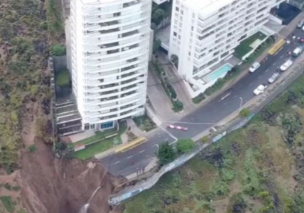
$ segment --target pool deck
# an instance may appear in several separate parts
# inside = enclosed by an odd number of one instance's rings
[[[241,60],[240,60],[234,56],[232,55],[233,56],[225,60],[223,60],[218,63],[214,66],[210,68],[208,68],[212,71],[207,74],[203,76],[199,77],[195,77],[194,79],[204,81],[202,82],[208,83],[205,81],[205,77],[209,75],[223,66],[227,64],[229,64],[233,67],[241,62]]]

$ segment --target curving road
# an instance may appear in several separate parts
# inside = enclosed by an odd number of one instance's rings
[[[292,51],[300,44],[292,41],[290,44],[285,44],[281,50],[275,56],[268,55],[266,61],[262,62],[260,67],[253,73],[249,73],[243,78],[228,90],[201,108],[182,118],[179,122],[186,122],[181,125],[189,128],[189,131],[169,130],[165,129],[164,126],[154,134],[148,137],[148,141],[145,143],[133,149],[123,153],[120,153],[103,158],[101,161],[108,171],[114,175],[120,175],[127,176],[137,171],[137,168],[142,168],[148,165],[148,164],[155,155],[158,149],[158,144],[159,144],[165,141],[173,142],[177,138],[191,138],[208,129],[238,109],[242,103],[243,106],[254,97],[253,90],[262,83],[267,83],[267,81],[277,69],[279,67],[290,57],[287,53],[288,51]],[[303,31],[299,29],[295,29],[293,33],[297,36],[303,36]],[[194,125],[188,123],[202,123]],[[292,40],[290,35],[288,39]]]

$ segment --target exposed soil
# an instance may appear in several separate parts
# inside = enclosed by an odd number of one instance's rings
[[[118,210],[112,210],[107,202],[108,198],[114,191],[118,189],[118,185],[125,181],[124,178],[115,178],[106,172],[100,163],[96,162],[83,162],[75,159],[71,160],[63,160],[55,158],[54,154],[48,146],[41,140],[35,138],[36,151],[32,152],[23,152],[21,161],[22,169],[17,173],[16,178],[21,188],[21,199],[28,212],[33,213],[78,213],[84,204],[86,204],[95,190],[99,187],[100,188],[90,202],[87,213],[108,213],[121,212]]]

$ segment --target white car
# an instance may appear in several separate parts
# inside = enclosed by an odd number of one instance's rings
[[[279,77],[280,74],[277,72],[275,72],[268,80],[269,83],[271,84],[275,82]]]
[[[286,71],[293,63],[294,62],[290,59],[288,60],[282,65],[281,64],[280,70],[282,71]]]
[[[249,69],[249,73],[250,71],[252,73],[260,67],[260,63],[256,62],[255,61]]]
[[[295,57],[299,56],[303,51],[303,47],[297,47],[293,52],[292,56],[293,55]]]
[[[256,96],[257,95],[261,94],[266,90],[267,86],[268,85],[264,85],[262,84],[258,86],[253,92]]]

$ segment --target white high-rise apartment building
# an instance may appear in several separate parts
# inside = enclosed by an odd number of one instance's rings
[[[172,10],[171,28],[169,56],[173,54],[177,55],[179,59],[178,73],[187,81],[191,82],[195,76],[204,76],[211,72],[209,68],[221,61],[232,55],[236,46],[243,40],[259,31],[262,26],[269,20],[271,8],[277,6],[285,0],[174,0]],[[201,92],[212,85],[202,80]]]
[[[71,13],[70,17],[71,33],[71,63],[73,92],[76,99],[78,110],[82,117],[83,129],[94,129],[98,130],[112,127],[116,121],[129,117],[138,116],[144,114],[146,100],[147,84],[147,77],[149,54],[150,28],[151,4],[151,0],[71,0]]]

